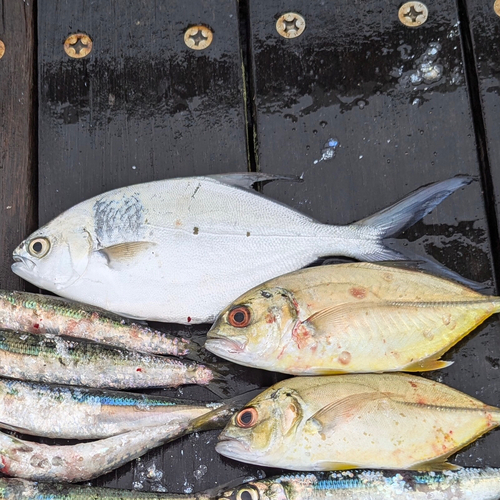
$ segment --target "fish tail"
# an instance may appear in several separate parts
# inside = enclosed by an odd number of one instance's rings
[[[423,186],[401,200],[369,217],[357,222],[356,225],[361,226],[368,226],[376,230],[381,240],[395,235],[410,227],[429,213],[439,204],[458,189],[471,183],[475,179],[471,176],[467,175],[458,175],[453,178]]]
[[[458,175],[452,178],[421,187],[403,199],[373,215],[355,223],[353,226],[367,228],[367,239],[371,241],[370,249],[355,257],[361,260],[372,261],[383,261],[410,260],[424,264],[423,268],[447,278],[457,281],[476,290],[482,289],[485,285],[466,279],[430,258],[415,254],[406,248],[401,252],[388,247],[384,244],[383,240],[405,230],[417,222],[430,212],[439,204],[455,191],[471,183],[475,178],[468,175]]]

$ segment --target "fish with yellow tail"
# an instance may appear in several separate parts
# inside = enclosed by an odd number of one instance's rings
[[[382,265],[367,263],[351,263],[308,268],[273,279],[247,292],[222,311],[207,335],[206,349],[221,357],[243,365],[297,375],[399,371],[426,371],[445,367],[452,363],[440,359],[445,352],[491,315],[500,310],[500,298],[483,295],[460,284],[423,272],[394,265]]]
[[[279,382],[252,400],[232,418],[220,436],[216,449],[221,454],[230,458],[258,465],[305,471],[362,468],[433,470],[455,469],[446,458],[500,424],[500,409],[485,404],[467,395],[436,382],[407,374],[352,374],[323,377],[297,377]]]

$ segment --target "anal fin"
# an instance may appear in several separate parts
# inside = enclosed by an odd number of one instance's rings
[[[453,464],[452,464],[447,461],[447,457],[438,457],[438,458],[422,463],[416,464],[408,468],[408,470],[429,471],[443,471],[448,470],[452,471],[455,470],[459,470],[463,467]]]
[[[436,356],[433,356],[419,361],[411,364],[401,369],[402,371],[409,372],[420,372],[437,370],[445,368],[452,365],[455,362],[451,361],[446,361],[439,359],[441,353]]]

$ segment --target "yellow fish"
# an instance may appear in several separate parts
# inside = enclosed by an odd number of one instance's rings
[[[419,271],[392,266],[367,263],[354,263],[309,268],[273,279],[247,292],[222,312],[208,333],[205,347],[216,355],[243,365],[297,375],[315,375],[353,372],[426,371],[445,367],[452,363],[440,359],[445,352],[491,315],[500,310],[500,298],[485,296],[460,284]]]
[[[353,374],[324,377],[298,377],[279,382],[255,398],[234,416],[221,434],[216,449],[222,455],[257,465],[306,471],[363,468],[437,470],[457,468],[446,461],[448,457],[500,423],[500,409],[485,404],[445,385],[409,374]]]

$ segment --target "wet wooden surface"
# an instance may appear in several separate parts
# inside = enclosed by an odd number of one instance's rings
[[[35,117],[36,89],[34,79],[35,71],[35,20],[32,2],[14,2],[7,0],[0,0],[0,39],[5,47],[5,52],[0,61],[0,252],[0,273],[1,287],[5,289],[25,289],[25,283],[10,271],[13,250],[23,238],[37,227],[36,210],[37,191],[36,176],[36,145],[34,121]]]
[[[418,28],[406,28],[397,19],[399,3],[392,1],[319,2],[254,0],[237,3],[232,0],[137,3],[44,0],[38,4],[38,126],[39,146],[25,149],[26,156],[38,154],[39,225],[80,201],[108,189],[134,183],[177,176],[259,169],[265,172],[304,174],[304,184],[270,184],[264,193],[327,223],[349,223],[378,211],[421,185],[462,173],[475,175],[478,181],[454,194],[416,226],[391,243],[397,249],[436,260],[465,277],[481,283],[486,293],[495,293],[494,265],[499,269],[494,201],[489,192],[500,189],[496,132],[495,107],[483,108],[476,101],[498,106],[498,59],[471,65],[474,56],[463,33],[464,17],[469,11],[475,51],[495,56],[484,47],[489,37],[498,45],[498,21],[491,17],[489,30],[481,36],[477,1],[458,11],[452,0],[429,6],[429,22]],[[271,471],[219,457],[214,450],[217,431],[187,437],[149,453],[145,457],[93,482],[107,486],[185,492],[201,490],[249,474],[260,475]],[[457,362],[446,370],[427,375],[494,405],[500,404],[500,323],[493,317],[444,357]],[[9,269],[11,248],[30,233],[33,207],[17,202],[23,211],[8,219],[17,232],[7,229],[8,239],[2,235],[2,283],[5,288],[20,288]],[[491,432],[454,458],[455,463],[471,466],[500,466],[500,432]],[[278,376],[256,370],[238,369],[230,386],[232,394],[273,383]],[[306,31],[296,39],[283,39],[274,28],[278,16],[289,11],[299,12],[306,20]],[[205,51],[191,51],[182,41],[186,27],[200,23],[214,30],[214,43]],[[65,38],[76,31],[90,35],[95,45],[91,54],[83,59],[69,59],[62,49]],[[20,185],[25,191],[36,179],[33,173],[22,182],[7,180],[4,156],[14,154],[2,135],[2,203]],[[204,336],[209,326],[157,325],[169,332]],[[218,398],[203,388],[156,392],[205,399]],[[469,85],[471,68],[478,68],[478,88]],[[17,127],[25,117],[17,110],[8,121]],[[484,132],[477,123],[479,112],[484,119]],[[481,143],[488,145],[488,159],[482,154]],[[15,68],[8,66],[8,75],[14,79]],[[0,62],[0,71],[5,71],[5,57]]]

